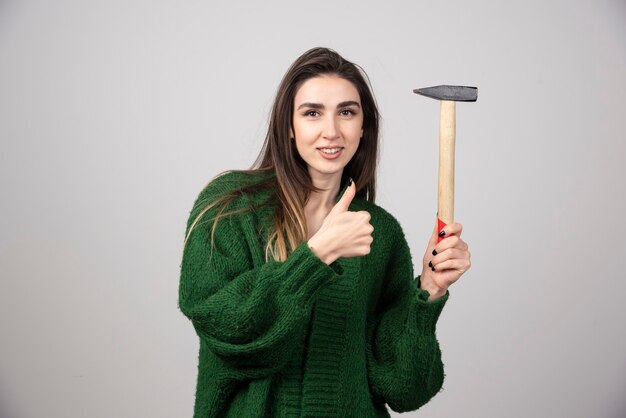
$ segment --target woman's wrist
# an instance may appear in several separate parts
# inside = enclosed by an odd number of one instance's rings
[[[336,260],[330,251],[327,251],[328,246],[321,243],[317,237],[318,236],[314,236],[309,239],[307,243],[312,252],[325,263],[329,265]]]
[[[420,289],[427,291],[429,294],[428,301],[432,301],[438,299],[442,297],[447,293],[447,289],[442,289],[436,286],[427,279],[425,281],[423,274],[420,278]]]

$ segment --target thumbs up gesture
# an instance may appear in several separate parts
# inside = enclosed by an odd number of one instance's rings
[[[371,217],[368,211],[349,211],[348,208],[356,193],[356,185],[352,180],[343,195],[326,217],[317,233],[309,239],[308,244],[312,251],[328,265],[340,257],[351,257],[362,256],[370,253],[370,246],[373,241],[372,234],[374,228],[369,222]]]

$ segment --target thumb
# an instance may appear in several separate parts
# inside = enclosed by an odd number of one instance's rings
[[[342,212],[346,212],[356,193],[356,186],[354,182],[350,178],[350,185],[346,189],[340,200],[336,203],[331,212],[335,213]]]

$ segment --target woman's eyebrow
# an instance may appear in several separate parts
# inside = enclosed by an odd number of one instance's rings
[[[338,104],[337,107],[337,108],[351,106],[355,106],[360,108],[360,104],[356,101],[350,100],[349,101],[345,101]]]
[[[298,107],[297,110],[299,110],[303,108],[324,109],[326,108],[323,104],[319,103],[305,102]],[[356,101],[351,100],[345,101],[339,103],[336,108],[340,108],[350,106],[355,106],[360,108],[360,104]]]
[[[298,107],[297,110],[299,110],[306,107],[307,108],[319,109],[323,109],[326,107],[322,104],[318,103],[305,102]]]

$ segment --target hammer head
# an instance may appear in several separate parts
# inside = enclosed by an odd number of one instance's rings
[[[413,92],[424,96],[440,100],[472,102],[477,100],[477,87],[459,86],[441,85],[426,88],[414,89]]]

